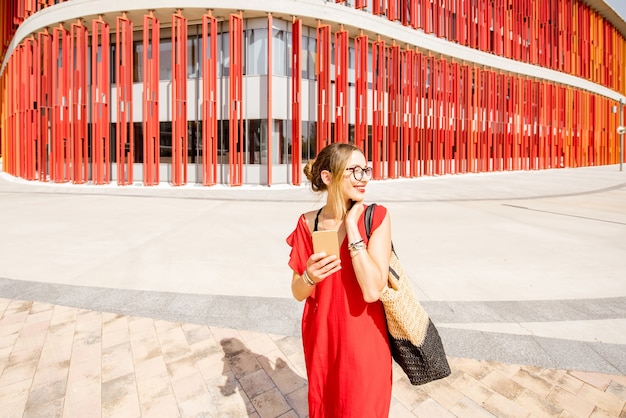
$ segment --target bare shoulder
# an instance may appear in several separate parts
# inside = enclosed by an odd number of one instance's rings
[[[311,233],[314,229],[315,219],[317,215],[318,211],[317,209],[304,213],[303,216],[309,228],[309,230]]]

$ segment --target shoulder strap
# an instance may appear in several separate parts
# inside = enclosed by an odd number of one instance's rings
[[[323,206],[317,213],[315,218],[314,225],[314,231],[317,231],[318,229],[318,219],[321,212],[323,208]]]
[[[371,235],[371,230],[374,211],[376,204],[372,203],[365,209],[364,218],[366,234],[368,241]]]
[[[368,206],[365,210],[364,217],[365,229],[368,241],[371,235],[371,231],[373,216],[376,204],[377,203],[372,203],[372,204]],[[395,250],[392,242],[391,244],[392,250],[395,254]]]

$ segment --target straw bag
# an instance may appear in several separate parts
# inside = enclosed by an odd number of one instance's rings
[[[408,277],[404,273],[392,244],[392,252],[389,269],[388,284],[383,290],[380,297],[384,307],[386,317],[389,340],[393,359],[399,364],[413,385],[419,385],[448,376],[451,372],[439,334],[436,328],[414,294],[410,286]],[[371,204],[366,209],[364,214],[366,234],[369,240],[373,215],[376,204]]]

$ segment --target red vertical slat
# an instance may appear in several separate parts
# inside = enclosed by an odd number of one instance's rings
[[[49,153],[52,118],[52,95],[53,87],[52,83],[53,77],[53,71],[52,46],[53,38],[47,29],[38,34],[40,52],[36,56],[42,58],[36,61],[41,64],[41,69],[36,73],[40,74],[40,79],[37,84],[38,88],[37,98],[40,117],[38,121],[39,142],[38,165],[39,181],[47,181],[49,173]]]
[[[454,164],[450,169],[449,173],[460,173],[462,149],[461,146],[462,130],[459,116],[461,100],[461,66],[455,62],[450,63],[449,93],[448,95],[450,102],[448,106],[450,110],[450,124],[449,161]]]
[[[397,0],[387,0],[387,16],[388,20],[393,21],[394,21],[398,20],[398,16],[396,4]]]
[[[61,25],[54,29],[53,48],[53,124],[52,122],[53,129],[51,145],[51,179],[55,182],[65,182],[69,180],[70,176],[68,162],[68,152],[70,131],[69,118],[69,100],[70,93],[69,78],[70,68],[69,59],[70,55],[69,48],[70,44],[69,37],[69,33]]]
[[[470,71],[468,65],[464,63],[459,65],[459,78],[461,82],[459,86],[459,91],[457,119],[457,139],[456,143],[458,148],[457,151],[459,154],[459,164],[457,167],[457,173],[467,173],[469,168],[469,122],[468,118],[471,110],[471,96]]]
[[[330,26],[320,24],[317,29],[317,60],[316,64],[317,76],[317,137],[317,152],[331,143],[331,111],[332,107],[331,98],[331,71],[330,53],[331,49]]]
[[[388,177],[393,178],[398,178],[398,162],[400,126],[400,112],[402,104],[401,95],[400,60],[400,47],[394,43],[389,48],[389,56],[387,62],[387,94],[388,100],[387,127],[386,146],[382,148],[387,150],[387,163]]]
[[[487,73],[479,68],[475,68],[476,74],[476,92],[477,96],[476,105],[476,124],[477,136],[476,147],[477,171],[482,172],[486,171],[485,155],[486,145],[486,100],[487,80]]]
[[[422,17],[422,27],[425,33],[429,34],[433,32],[432,0],[427,0],[421,3]]]
[[[348,126],[349,122],[348,103],[349,92],[348,89],[348,58],[349,36],[348,32],[342,29],[335,34],[335,84],[335,123],[334,127],[335,133],[334,142],[348,143]]]
[[[418,5],[418,1],[412,0],[408,0],[408,8],[410,16],[410,22],[409,20],[410,26],[414,29],[418,29],[419,27],[419,16],[418,14],[419,10]]]
[[[492,155],[492,159],[494,170],[500,171],[504,169],[503,158],[503,151],[502,118],[503,107],[505,100],[502,93],[503,88],[502,83],[502,74],[494,72],[494,76],[495,88],[493,96],[493,107],[490,113],[492,116],[493,136]]]
[[[17,94],[17,89],[7,87],[9,86],[13,87],[18,73],[15,67],[16,55],[12,55],[8,62],[5,70],[7,75],[1,78],[7,82],[3,87],[5,94],[2,102],[7,104],[3,108],[6,113],[6,124],[3,128],[2,152],[3,158],[3,170],[11,175],[15,175],[15,160],[17,155],[16,138],[15,132],[17,131],[15,121],[16,117],[15,113],[15,98]]]
[[[292,26],[292,91],[291,106],[292,128],[292,183],[295,185],[300,185],[302,180],[302,172],[301,168],[302,158],[302,110],[301,98],[302,76],[302,61],[301,57],[302,49],[302,20],[294,18]]]
[[[478,35],[478,48],[482,51],[488,51],[488,41],[490,33],[490,22],[488,22],[488,7],[489,5],[488,0],[478,0],[478,29],[477,27]]]
[[[400,162],[399,172],[399,176],[406,177],[411,176],[411,168],[407,169],[407,165],[410,161],[410,157],[409,152],[412,147],[413,129],[414,127],[412,118],[415,113],[415,107],[414,74],[413,72],[414,64],[413,64],[415,52],[407,47],[407,48],[401,52],[401,72],[404,76],[400,79],[402,84],[402,96],[400,114],[400,118],[401,135],[399,141],[401,145],[399,158]]]
[[[375,15],[379,15],[384,14],[384,6],[383,4],[384,0],[372,0],[373,4],[373,6],[372,13]]]
[[[125,15],[118,17],[116,23],[116,84],[117,98],[116,121],[116,151],[117,185],[128,185],[133,183],[134,131],[132,106],[133,102],[132,92],[133,84],[133,24]]]
[[[424,57],[422,53],[417,50],[415,62],[416,98],[415,121],[416,126],[415,151],[416,166],[415,168],[417,171],[416,175],[420,176],[424,174],[424,146],[425,128],[424,130],[426,114],[424,102],[426,93],[426,77]]]
[[[432,137],[432,149],[433,171],[431,174],[442,174],[441,168],[442,158],[442,88],[441,84],[442,80],[441,61],[433,57],[431,71],[431,82],[430,91],[432,95],[431,103],[432,107],[432,123],[431,127]]]
[[[386,47],[384,41],[378,40],[372,44],[373,102],[372,106],[373,118],[372,139],[371,143],[372,153],[373,179],[383,179],[383,156],[382,147],[385,139],[384,126],[384,100],[386,92],[385,82],[386,78]]]
[[[424,58],[424,64],[422,68],[422,79],[425,84],[423,92],[422,114],[424,115],[423,120],[422,152],[424,168],[424,175],[433,175],[433,154],[434,110],[434,92],[436,87],[434,85],[435,81],[434,58],[429,55]]]
[[[143,184],[147,186],[157,185],[160,181],[160,136],[159,107],[160,51],[159,47],[160,39],[160,21],[151,13],[144,16],[143,23],[142,79],[143,83],[143,161]]]
[[[88,141],[87,84],[88,69],[87,65],[88,53],[88,30],[80,20],[71,26],[70,47],[71,51],[70,64],[71,71],[70,84],[71,93],[70,98],[70,123],[71,127],[70,140],[70,155],[72,167],[71,173],[72,183],[81,184],[89,181],[88,163],[89,159],[88,150],[89,146]]]
[[[366,158],[369,158],[368,146],[368,93],[369,89],[368,84],[368,53],[369,41],[367,36],[362,34],[355,39],[355,87],[356,91],[355,100],[355,145],[364,151]]]
[[[450,90],[451,86],[450,79],[450,63],[442,56],[440,58],[441,84],[441,90],[440,94],[441,100],[441,113],[441,169],[443,174],[447,174],[451,173],[451,155],[452,145],[450,137],[451,128],[450,124],[451,116],[450,112],[451,98],[451,94]]]
[[[202,32],[202,80],[203,84],[202,91],[202,146],[203,184],[207,186],[215,185],[217,181],[217,169],[218,165],[217,154],[217,63],[217,20],[210,13],[203,15]]]
[[[100,18],[93,20],[92,37],[92,87],[91,91],[92,111],[92,140],[93,144],[92,155],[92,176],[94,184],[104,184],[110,182],[110,112],[109,108],[110,98],[110,58],[109,54],[110,44],[109,25]]]
[[[420,104],[422,97],[421,91],[423,90],[422,75],[422,54],[417,51],[413,51],[411,71],[411,96],[409,106],[409,114],[411,129],[409,147],[409,159],[411,162],[410,177],[416,177],[421,174],[420,167],[420,135],[421,127],[420,118],[421,108]]]
[[[188,148],[187,97],[187,19],[183,16],[181,11],[172,15],[172,183],[176,186],[185,185],[187,182]]]
[[[475,49],[478,48],[478,22],[479,8],[474,6],[474,4],[468,6],[468,24],[469,22],[468,33],[469,38],[468,41],[468,46]]]
[[[229,92],[230,96],[229,117],[229,161],[230,185],[237,186],[243,184],[243,141],[244,135],[243,124],[244,120],[243,109],[243,73],[242,58],[243,44],[242,40],[243,34],[243,24],[241,15],[237,15],[231,14],[229,23],[230,41],[230,79]]]
[[[432,14],[432,31],[437,37],[441,37],[441,14],[440,3],[439,5],[440,0],[432,0],[431,12]]]
[[[272,175],[273,137],[273,118],[272,114],[273,106],[272,102],[273,92],[272,86],[273,86],[273,37],[273,19],[271,14],[268,14],[268,37],[267,60],[268,64],[267,87],[267,153],[268,156],[267,161],[267,185],[272,185]],[[283,152],[279,148],[278,153]]]
[[[399,0],[399,13],[398,11],[400,23],[405,26],[410,26],[410,22],[408,12],[409,5],[410,1],[408,0]]]
[[[558,103],[558,97],[556,93],[556,86],[545,82],[547,90],[550,106],[548,111],[546,123],[548,131],[548,140],[546,144],[546,168],[557,168],[559,165],[557,154],[557,127],[554,122],[554,110]],[[528,81],[528,86],[529,92],[532,81]]]
[[[16,129],[15,133],[16,149],[17,153],[16,160],[17,165],[16,170],[17,177],[25,177],[27,154],[26,139],[27,133],[26,98],[28,90],[28,78],[25,73],[27,50],[26,44],[22,43],[16,47],[15,53],[16,67],[16,89],[17,94],[15,100]]]
[[[36,166],[37,158],[37,133],[38,135],[36,120],[37,113],[36,106],[36,94],[37,90],[36,86],[39,82],[39,77],[35,72],[35,67],[34,65],[37,40],[32,36],[23,41],[25,55],[23,62],[26,80],[24,84],[27,88],[22,93],[25,98],[24,120],[25,124],[24,140],[25,142],[24,169],[24,173],[23,177],[29,180],[35,180],[37,177],[37,170]]]

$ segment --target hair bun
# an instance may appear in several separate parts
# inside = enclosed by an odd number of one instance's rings
[[[309,182],[313,182],[314,176],[312,172],[312,168],[315,161],[315,159],[308,161],[303,168],[303,172]]]

